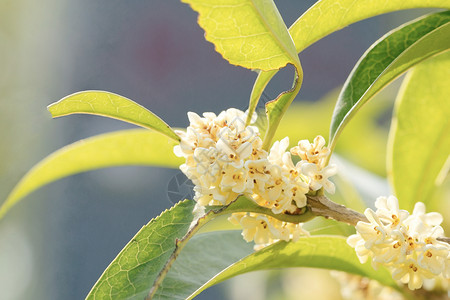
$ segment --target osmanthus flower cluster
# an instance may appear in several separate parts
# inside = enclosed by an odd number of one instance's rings
[[[356,226],[357,233],[346,240],[350,246],[354,247],[362,264],[371,258],[374,269],[383,264],[392,272],[393,278],[405,284],[412,290],[421,288],[425,282],[429,285],[433,285],[433,281],[439,281],[444,282],[450,280],[450,245],[437,239],[444,236],[444,230],[440,225],[443,219],[439,212],[425,213],[425,204],[417,202],[411,215],[407,211],[399,209],[398,200],[393,196],[387,197],[379,197],[374,204],[377,210],[367,209],[364,213],[370,223],[358,222]]]
[[[339,271],[330,271],[331,276],[336,279],[340,286],[341,297],[345,300],[365,300],[369,299],[386,300],[403,300],[404,298],[399,292],[390,287],[384,286],[379,283],[375,280],[372,280],[368,278]]]
[[[174,149],[175,154],[187,160],[179,169],[193,182],[195,194],[194,199],[200,206],[215,205],[227,205],[242,194],[255,201],[258,205],[271,209],[274,214],[294,214],[307,204],[306,194],[323,188],[332,194],[336,188],[328,178],[338,172],[335,165],[324,166],[330,150],[325,147],[325,140],[320,136],[316,137],[313,144],[306,140],[300,141],[297,146],[287,151],[289,141],[288,137],[274,143],[269,152],[262,148],[262,141],[258,127],[245,125],[247,114],[237,109],[231,108],[218,114],[207,112],[200,116],[192,112],[188,113],[190,124],[185,131],[176,131],[182,140]],[[272,217],[253,213],[236,213],[230,218],[231,222],[243,226],[243,237],[248,241],[254,240],[257,245],[266,245],[278,240],[295,240],[302,234],[306,234],[299,224],[287,223]],[[292,155],[299,157],[299,163],[293,164]],[[256,114],[253,115],[252,122],[256,122]]]

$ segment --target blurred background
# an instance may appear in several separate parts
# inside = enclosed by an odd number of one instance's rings
[[[124,123],[100,117],[81,115],[52,120],[45,106],[71,93],[91,89],[110,91],[132,99],[150,109],[173,127],[186,127],[188,123],[186,113],[212,111],[217,113],[231,106],[245,110],[256,73],[227,63],[203,37],[203,31],[196,25],[196,14],[188,6],[177,1],[58,0],[0,0],[0,158],[0,203],[4,200],[17,182],[33,165],[52,152],[72,142],[101,133],[133,127]],[[172,205],[167,195],[167,184],[180,171],[146,167],[121,167],[89,172],[58,181],[36,191],[15,207],[0,223],[0,299],[83,299],[104,269],[136,232],[153,217]],[[385,15],[355,24],[328,37],[305,50],[300,56],[305,74],[302,90],[280,128],[279,137],[290,135],[292,143],[321,134],[327,137],[330,118],[338,90],[359,58],[370,45],[389,30],[426,12],[415,10]],[[372,196],[388,193],[389,189],[385,181],[385,147],[396,82],[364,110],[364,115],[354,122],[337,147],[343,163],[349,161],[368,169],[370,174],[349,164],[343,169],[349,178],[360,178],[351,197],[373,200]],[[336,282],[323,271],[314,271],[290,270],[283,273],[276,271],[246,275],[209,290],[197,299],[300,299],[311,299],[311,294],[301,294],[302,286],[306,286],[316,299],[340,299]],[[287,25],[291,25],[314,1],[275,1]],[[271,100],[291,85],[293,72],[288,68],[278,74],[265,93],[263,101]],[[324,289],[321,282],[312,277],[330,281],[330,289]],[[379,183],[364,187],[364,178],[370,178]]]

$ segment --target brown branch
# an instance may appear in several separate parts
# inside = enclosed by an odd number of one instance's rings
[[[449,245],[450,243],[450,238],[448,237],[438,237],[437,240],[448,243]]]
[[[321,216],[330,219],[330,218],[340,222],[343,222],[348,224],[354,226],[360,221],[365,222],[369,222],[365,215],[341,205],[334,202],[329,199],[323,195],[318,196],[307,196],[307,205],[312,213],[317,216]],[[450,244],[450,237],[438,237],[437,240]]]
[[[307,204],[313,214],[327,218],[333,219],[337,221],[346,223],[350,225],[355,226],[359,221],[368,222],[367,218],[362,214],[330,200],[326,196],[320,195],[322,196],[307,196],[308,199]]]

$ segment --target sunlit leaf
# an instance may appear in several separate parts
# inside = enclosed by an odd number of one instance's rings
[[[392,31],[378,41],[364,54],[355,67],[346,82],[337,101],[333,115],[330,132],[330,143],[333,148],[340,133],[355,113],[378,92],[389,83],[408,69],[419,63],[427,58],[450,49],[450,11],[441,13],[430,15],[419,19]]]
[[[301,87],[303,78],[303,72],[300,65],[296,70],[295,78],[292,89],[288,91],[282,93],[275,99],[269,102],[267,102],[265,106],[267,115],[268,125],[267,129],[265,133],[263,144],[263,149],[269,150],[274,136],[281,120],[284,114],[298,93]]]
[[[194,236],[187,244],[173,265],[162,284],[152,299],[158,300],[167,299],[167,300],[178,299],[185,299],[193,293],[210,279],[223,270],[234,263],[253,252],[253,243],[248,243],[243,239],[240,231],[216,231]]]
[[[302,51],[317,41],[324,37],[349,25],[365,19],[386,13],[407,9],[420,8],[445,8],[450,9],[450,1],[445,0],[359,0],[322,0],[317,2],[301,16],[296,20],[289,30],[298,53]],[[277,72],[276,70],[265,72],[260,72],[256,80],[255,85],[250,98],[250,107],[256,107],[257,103],[261,96],[264,88]]]
[[[196,295],[207,288],[235,276],[253,271],[295,267],[310,267],[344,271],[358,275],[364,276],[379,281],[382,285],[390,286],[397,289],[397,285],[388,271],[381,267],[376,271],[373,268],[370,263],[361,264],[358,259],[353,248],[347,245],[345,238],[328,236],[314,236],[316,237],[302,238],[296,242],[279,242],[254,253],[227,268],[209,281],[194,293],[192,296]]]
[[[183,0],[183,2],[189,3],[193,9],[199,13],[198,23],[205,31],[205,38],[214,44],[217,51],[223,55],[230,63],[252,69],[257,69],[265,71],[279,69],[290,63],[296,67],[296,79],[292,90],[284,93],[267,105],[268,119],[269,123],[264,142],[263,148],[267,149],[282,116],[300,89],[303,76],[299,60],[294,45],[285,25],[275,5],[272,0],[224,0],[220,1],[204,0]]]
[[[315,42],[332,33],[354,23],[368,18],[387,13],[401,10],[417,8],[445,8],[450,9],[450,2],[447,0],[391,0],[387,1],[383,0],[323,0],[317,2],[301,16],[299,17],[289,29],[289,31],[294,41],[297,51],[301,52]]]
[[[285,25],[275,5],[272,0],[223,0],[219,1],[211,0],[181,0],[184,2],[190,4],[193,9],[199,13],[198,23],[205,31],[205,38],[214,44],[217,51],[232,64],[251,69],[270,70],[282,68],[289,63],[299,66],[299,61],[294,45]]]
[[[147,295],[152,283],[163,268],[176,247],[176,242],[186,234],[192,221],[193,217],[192,212],[195,202],[190,200],[186,200],[177,204],[169,210],[164,211],[161,215],[152,220],[139,231],[131,240],[108,267],[97,282],[87,297],[87,299],[144,299]]]
[[[58,150],[44,159],[30,170],[15,187],[1,207],[0,210],[0,218],[16,203],[31,192],[42,186],[59,179],[65,177],[82,172],[102,168],[114,166],[133,165],[139,165],[169,167],[175,168],[184,162],[181,159],[175,156],[172,150],[176,142],[159,133],[141,129],[134,129],[99,135],[76,142]]]
[[[402,208],[411,209],[416,201],[427,203],[436,185],[436,180],[444,165],[449,160],[450,150],[450,103],[449,99],[450,91],[450,52],[446,52],[417,66],[408,74],[396,103],[396,107],[390,134],[388,161],[389,177]],[[449,169],[443,171],[445,176]]]
[[[68,96],[55,103],[51,104],[48,108],[54,118],[74,114],[93,114],[117,119],[131,123],[140,126],[158,131],[177,141],[181,140],[175,133],[164,121],[147,109],[133,101],[124,97],[113,93],[102,91],[82,91]]]
[[[252,89],[252,90],[249,103],[249,113],[246,121],[247,125],[249,125],[251,121],[254,110],[255,111],[259,101],[260,97],[263,93],[267,85],[273,76],[276,72],[277,71],[259,71],[258,76],[256,80]]]

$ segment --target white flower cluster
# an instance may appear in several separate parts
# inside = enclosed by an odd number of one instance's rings
[[[243,229],[242,235],[247,242],[251,242],[252,240],[256,243],[255,250],[256,250],[280,240],[288,241],[291,240],[295,242],[302,236],[308,236],[309,234],[306,230],[302,228],[302,224],[297,224],[286,222],[284,222],[272,217],[260,214],[252,213],[234,213],[229,219],[230,222],[235,225],[240,225]]]
[[[333,193],[335,189],[334,184],[327,179],[338,171],[335,165],[325,166],[329,151],[322,136],[318,136],[311,145],[306,139],[301,141],[288,153],[289,138],[275,142],[269,153],[262,148],[262,142],[258,128],[254,126],[245,126],[246,112],[231,108],[217,115],[213,113],[204,113],[202,117],[192,112],[188,113],[190,124],[186,131],[176,131],[181,139],[180,145],[175,146],[174,151],[177,156],[187,159],[180,169],[194,183],[195,199],[199,205],[226,205],[242,194],[252,199],[261,206],[271,209],[273,213],[296,213],[298,209],[306,206],[306,194],[311,191],[316,191],[323,187],[326,191]],[[232,217],[233,223],[239,223],[244,229],[244,238],[249,241],[254,240],[258,244],[267,244],[275,240],[289,240],[294,238],[297,232],[303,232],[298,225],[279,221],[273,218],[255,214],[241,214]],[[294,165],[291,155],[300,156],[300,161]],[[256,121],[256,113],[252,121]]]
[[[364,300],[368,299],[387,300],[402,300],[405,298],[398,292],[390,287],[384,286],[377,282],[366,277],[363,277],[339,271],[330,271],[330,273],[338,282],[341,288],[341,295],[344,300]]]
[[[440,225],[443,219],[439,213],[425,213],[425,204],[417,202],[411,216],[407,211],[399,209],[398,200],[393,196],[387,197],[380,197],[375,201],[376,213],[371,209],[366,209],[365,214],[370,223],[358,222],[356,227],[357,233],[347,238],[347,243],[355,249],[362,264],[371,256],[373,265],[376,269],[379,265],[384,265],[392,272],[393,278],[405,284],[412,290],[421,288],[425,280],[429,279],[448,280],[450,276],[450,245],[437,239],[444,236],[444,230]]]

